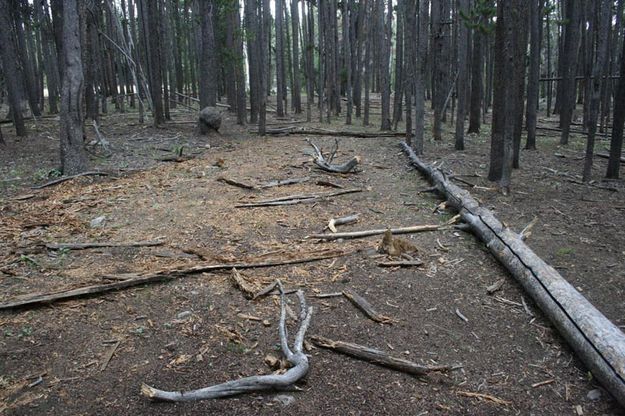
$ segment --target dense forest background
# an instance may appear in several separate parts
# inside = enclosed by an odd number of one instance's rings
[[[623,0],[499,1],[488,0],[349,0],[339,1],[261,0],[86,0],[0,0],[0,45],[2,56],[2,102],[8,102],[8,119],[14,123],[17,136],[28,135],[23,119],[61,112],[61,157],[65,174],[86,170],[87,160],[82,149],[84,122],[97,125],[100,113],[136,111],[139,122],[165,123],[175,107],[198,108],[220,105],[235,113],[238,124],[258,124],[258,134],[265,135],[268,106],[279,118],[290,113],[305,113],[308,121],[328,122],[341,118],[348,124],[371,125],[373,106],[381,115],[375,119],[381,130],[405,129],[406,140],[420,155],[425,138],[442,139],[442,123],[453,124],[455,148],[464,149],[466,133],[479,133],[484,123],[490,124],[491,144],[489,180],[498,181],[505,192],[509,188],[512,169],[519,167],[520,148],[536,149],[537,117],[558,114],[561,144],[567,145],[571,132],[582,132],[587,138],[582,180],[590,181],[596,134],[611,140],[606,178],[618,178],[625,113],[625,84],[619,76],[623,71]],[[424,120],[429,105],[433,113],[432,130],[426,130]]]

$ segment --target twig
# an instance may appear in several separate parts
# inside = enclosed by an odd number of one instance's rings
[[[0,310],[10,309],[47,303],[94,295],[146,284],[152,284],[170,280],[193,274],[221,270],[259,268],[306,263],[333,258],[345,255],[344,252],[334,250],[303,258],[278,261],[271,261],[243,263],[208,264],[204,263],[184,268],[167,269],[145,274],[133,274],[109,275],[104,277],[123,280],[105,284],[88,286],[76,289],[44,294],[32,294],[22,298],[0,304]]]
[[[392,318],[383,315],[377,312],[368,301],[359,295],[349,290],[344,290],[342,293],[350,302],[364,313],[368,317],[374,321],[380,323],[387,324],[391,324],[397,321]]]
[[[264,184],[259,185],[259,188],[263,189],[268,188],[282,186],[295,184],[299,184],[310,180],[310,177],[303,177],[301,178],[291,178],[287,179],[277,180],[270,181]]]
[[[100,368],[100,371],[104,371],[107,367],[112,358],[115,353],[121,342],[121,341],[117,340],[111,347],[105,357]]]
[[[110,175],[106,172],[96,171],[90,171],[84,172],[79,174],[68,176],[61,177],[48,182],[41,185],[33,186],[32,185],[31,189],[41,189],[59,184],[66,181],[80,177],[85,176],[106,176]]]
[[[282,352],[292,367],[283,374],[277,374],[248,377],[192,391],[167,391],[159,390],[144,383],[141,388],[142,394],[153,400],[176,401],[191,401],[226,397],[244,393],[276,389],[283,389],[291,386],[307,374],[309,366],[308,358],[303,351],[304,337],[311,320],[313,308],[307,306],[302,290],[297,292],[301,310],[300,315],[299,328],[294,339],[293,350],[289,347],[288,343],[286,325],[286,308],[285,295],[279,280],[277,284],[281,293],[279,331],[279,335]]]
[[[224,177],[221,177],[216,180],[233,186],[234,186],[245,189],[251,190],[255,190],[259,189],[256,186],[248,184],[228,178]]]
[[[457,394],[466,397],[472,398],[476,398],[480,400],[485,400],[490,401],[497,404],[507,406],[512,405],[512,402],[501,399],[491,395],[479,393],[464,391],[457,391]]]
[[[417,267],[423,265],[423,261],[419,260],[415,260],[413,261],[395,261],[379,262],[377,265],[380,267]]]
[[[449,372],[463,367],[459,365],[424,366],[404,359],[393,357],[382,351],[372,348],[352,343],[340,341],[336,341],[320,336],[312,336],[311,340],[316,346],[334,351],[389,368],[418,376],[422,376],[432,372]]]
[[[335,218],[330,219],[328,224],[326,228],[335,233],[337,232],[335,226],[349,224],[357,222],[360,215],[361,214],[352,214],[352,215],[341,217],[334,219]]]
[[[333,292],[335,293],[331,293],[319,294],[315,295],[315,298],[324,298],[339,297],[343,296],[343,293],[341,292]]]

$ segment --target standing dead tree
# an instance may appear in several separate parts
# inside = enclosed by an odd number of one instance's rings
[[[307,374],[309,366],[308,356],[303,352],[304,337],[310,322],[313,311],[313,306],[308,307],[302,290],[296,291],[300,304],[299,328],[295,337],[293,349],[289,348],[286,325],[286,310],[285,293],[279,280],[277,284],[281,297],[280,310],[279,333],[281,349],[287,360],[292,366],[284,374],[272,375],[253,376],[191,391],[165,391],[157,389],[146,384],[142,385],[141,390],[143,395],[153,400],[174,401],[191,401],[226,397],[251,392],[284,389],[291,386]]]
[[[510,272],[529,294],[595,376],[620,404],[625,406],[625,334],[599,311],[553,268],[547,264],[525,244],[520,236],[501,223],[490,210],[484,208],[467,192],[449,181],[443,172],[428,165],[418,158],[409,146],[403,142],[403,148],[416,168],[430,180],[447,200],[449,205],[456,209],[478,238],[484,242],[491,252]]]

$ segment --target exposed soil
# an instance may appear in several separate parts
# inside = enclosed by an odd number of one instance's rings
[[[358,174],[329,175],[314,168],[303,136],[258,138],[226,119],[222,133],[200,138],[191,124],[171,124],[161,129],[134,125],[133,115],[111,115],[102,120],[102,131],[112,144],[112,157],[94,156],[93,167],[113,173],[106,177],[83,177],[41,190],[28,189],[32,184],[45,182],[57,164],[55,120],[40,121],[30,138],[19,141],[2,125],[8,145],[0,156],[0,303],[34,292],[49,292],[110,281],[104,275],[155,270],[198,263],[296,258],[330,248],[344,250],[345,256],[307,264],[248,270],[241,272],[257,289],[279,278],[287,288],[302,288],[315,309],[309,333],[370,346],[424,364],[462,364],[462,370],[418,378],[313,347],[310,351],[311,372],[295,391],[246,395],[233,398],[181,404],[151,402],[140,395],[141,383],[172,390],[198,388],[245,376],[271,373],[263,357],[279,352],[277,326],[279,310],[276,295],[248,301],[231,283],[230,272],[193,275],[164,283],[28,309],[0,312],[0,414],[100,414],[123,415],[182,414],[284,414],[288,415],[381,414],[451,414],[620,415],[624,410],[600,387],[529,298],[473,235],[452,229],[403,236],[420,248],[417,256],[426,263],[421,268],[379,268],[376,248],[382,237],[320,243],[303,237],[323,230],[329,219],[360,212],[359,223],[340,227],[340,231],[444,223],[455,213],[436,208],[441,199],[430,193],[419,193],[430,186],[402,156],[398,138],[339,139],[338,161],[360,154],[364,161]],[[539,151],[523,151],[521,169],[514,172],[512,196],[501,196],[486,179],[489,127],[481,135],[468,137],[466,152],[454,152],[450,137],[442,143],[427,143],[426,158],[474,185],[469,191],[515,231],[538,218],[527,243],[617,325],[625,329],[625,188],[622,181],[577,184],[584,138],[576,136],[567,148],[558,148],[555,136],[540,137]],[[236,204],[287,195],[330,191],[319,179],[364,191],[305,204],[264,208],[235,208]],[[45,242],[148,241],[159,237],[165,244],[153,247],[75,250],[45,250]],[[354,290],[396,323],[381,324],[370,321],[344,297],[314,298],[314,294],[336,292]],[[308,182],[258,191],[241,189],[216,180],[223,176],[249,183],[308,176]],[[193,158],[179,164],[155,161],[179,150]],[[310,139],[329,151],[334,138],[314,136]],[[501,290],[489,296],[485,288],[504,278]],[[596,159],[595,178],[603,176],[605,160]],[[91,219],[105,216],[101,227],[90,227]],[[587,394],[597,388],[601,396],[592,401]],[[188,113],[174,116],[179,121],[190,120]],[[297,313],[297,299],[291,297],[291,308]],[[333,128],[346,128],[338,120]]]

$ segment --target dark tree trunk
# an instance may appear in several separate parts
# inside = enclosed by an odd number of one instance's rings
[[[301,96],[301,81],[299,41],[299,0],[291,0],[291,12],[292,34],[292,56],[293,78],[292,99],[291,99],[294,112],[299,115],[302,111]]]
[[[542,21],[544,0],[530,0],[530,62],[527,87],[526,121],[527,135],[527,139],[525,148],[529,150],[536,150],[536,128],[539,92],[540,62],[541,53]]]
[[[200,0],[201,38],[201,45],[200,68],[198,79],[199,81],[199,91],[200,109],[209,106],[215,106],[217,95],[217,69],[215,63],[216,45],[213,24],[213,15],[215,8],[213,0]]]
[[[276,47],[275,51],[276,71],[276,85],[277,89],[276,100],[276,113],[278,117],[284,116],[285,112],[284,99],[286,95],[286,87],[284,53],[284,46],[283,1],[285,0],[275,0],[275,27]]]
[[[526,24],[525,17],[523,10],[525,6],[523,0],[512,0],[498,3],[495,42],[494,94],[493,107],[493,119],[491,137],[491,150],[489,176],[489,180],[498,181],[503,193],[508,195],[510,186],[513,163],[513,137],[517,119],[515,111],[519,110],[519,89],[518,78],[515,74],[518,67],[523,65],[522,55],[515,50],[519,47],[519,40]],[[512,73],[512,80],[509,79]]]
[[[432,63],[433,67],[432,84],[432,105],[434,110],[433,131],[433,136],[434,140],[442,140],[442,127],[444,106],[446,98],[448,86],[446,82],[448,68],[446,60],[446,42],[445,38],[446,34],[446,27],[445,20],[448,14],[447,0],[433,0],[431,9],[432,13],[431,17],[432,21]]]
[[[566,0],[566,26],[561,58],[563,71],[561,84],[562,90],[560,109],[560,122],[562,131],[561,133],[560,144],[564,145],[568,144],[569,138],[570,126],[573,118],[573,114],[575,106],[576,90],[576,83],[575,78],[577,74],[577,65],[576,61],[578,49],[580,30],[580,17],[581,7],[580,0]]]
[[[403,1],[399,0],[398,7],[396,32],[395,61],[395,80],[394,84],[393,109],[392,124],[395,131],[399,122],[402,118],[402,104],[401,106],[404,90],[403,74],[404,56],[404,30],[406,13],[403,9]]]
[[[235,29],[235,35],[234,44],[235,50],[235,63],[236,99],[237,124],[242,125],[246,123],[246,95],[245,72],[244,66],[245,66],[243,43],[243,34],[241,26],[241,19],[239,2],[235,0],[234,5],[235,8],[231,17],[233,26]]]
[[[58,68],[57,67],[57,58],[52,45],[54,41],[54,36],[51,23],[48,14],[48,9],[47,2],[43,1],[40,6],[35,8],[38,23],[40,28],[43,57],[43,65],[46,78],[46,84],[48,91],[48,109],[50,114],[54,114],[58,113],[58,104],[60,84]]]
[[[593,161],[595,138],[599,113],[601,93],[601,85],[609,81],[602,76],[605,72],[605,67],[609,65],[608,56],[608,34],[610,30],[611,11],[610,0],[597,0],[595,13],[597,25],[597,53],[595,62],[593,66],[589,89],[590,99],[588,105],[587,141],[584,166],[583,171],[583,181],[586,182],[590,181]]]
[[[270,72],[265,69],[271,66],[264,63],[269,59],[270,37],[267,32],[270,28],[270,24],[271,18],[269,0],[262,0],[262,3],[259,3],[258,22],[260,43],[258,48],[259,54],[259,70],[260,74],[259,97],[259,114],[258,129],[261,136],[265,136],[266,126],[266,114],[267,90],[270,78]]]
[[[6,87],[8,91],[10,111],[12,115],[16,131],[17,136],[26,136],[27,132],[22,114],[21,101],[23,93],[20,89],[21,83],[19,78],[20,74],[17,68],[17,55],[15,47],[15,41],[12,35],[11,27],[13,27],[11,16],[14,16],[10,0],[0,0],[0,52],[2,59],[2,66]]]
[[[83,71],[81,57],[80,30],[77,0],[63,0],[63,79],[60,124],[60,150],[62,171],[64,175],[72,175],[80,173],[87,169],[87,160],[83,145],[83,112],[82,108],[83,88]]]
[[[351,59],[352,57],[350,32],[351,34],[351,8],[353,1],[343,1],[343,9],[342,13],[343,19],[343,44],[345,60],[344,66],[346,74],[346,95],[347,101],[346,122],[347,126],[352,124],[352,111],[353,107],[352,86],[352,64]]]
[[[469,124],[467,133],[472,133],[479,134],[481,126],[481,113],[483,92],[484,66],[484,53],[483,49],[484,35],[479,28],[474,30],[472,38],[473,42],[472,48],[471,71],[471,87],[469,109]],[[477,25],[484,24],[483,18],[479,18]]]
[[[414,150],[417,155],[422,155],[424,148],[425,112],[426,78],[426,74],[427,64],[426,60],[428,55],[429,19],[428,13],[429,9],[429,0],[419,0],[418,33],[416,56],[415,97],[415,131]]]
[[[513,136],[513,168],[518,169],[520,165],[521,135],[523,131],[524,97],[525,90],[526,70],[525,64],[528,39],[528,28],[529,16],[527,7],[520,7],[516,16],[517,20],[514,36],[514,50],[515,56],[513,59],[515,63],[513,75],[513,83],[517,90],[515,95],[510,95],[514,100],[514,107],[513,111],[515,116]]]
[[[371,17],[374,6],[374,0],[370,0],[368,3],[369,6],[365,12],[366,16],[364,21],[365,33],[364,37],[365,41],[364,68],[364,105],[363,126],[369,126],[370,108],[370,85],[372,76],[371,47],[373,40],[371,27],[373,23]]]
[[[248,56],[248,76],[250,92],[250,123],[258,123],[258,118],[260,94],[260,70],[259,57],[260,38],[258,8],[255,0],[245,0],[245,6],[244,19]]]
[[[405,99],[405,129],[406,135],[405,139],[408,145],[412,147],[414,145],[413,140],[414,135],[413,124],[413,95],[415,84],[414,80],[416,75],[415,62],[415,47],[417,31],[417,26],[416,15],[418,0],[401,0],[404,14],[405,12],[404,39],[405,43],[404,54],[404,70],[403,87]]]
[[[455,130],[455,150],[464,150],[464,132],[465,112],[467,105],[467,100],[469,79],[468,74],[469,70],[468,61],[468,51],[469,33],[466,23],[459,17],[458,22],[458,72],[457,91],[458,99],[457,114]],[[469,12],[469,0],[458,0],[458,14],[461,16],[467,16]]]
[[[390,109],[390,79],[389,68],[391,51],[392,19],[392,0],[388,0],[388,12],[385,20],[384,5],[384,0],[379,0],[379,5],[378,16],[381,32],[379,33],[381,46],[379,50],[381,53],[380,65],[381,89],[381,130],[386,131],[391,129]]]
[[[27,97],[32,114],[40,117],[41,113],[37,91],[37,85],[34,64],[35,60],[33,58],[30,50],[27,45],[23,22],[23,16],[19,9],[24,9],[23,4],[24,0],[20,0],[19,2],[15,2],[14,13],[15,16],[14,21],[15,25],[13,27],[16,35],[17,47],[20,52],[18,58],[21,64],[21,71],[23,83],[27,94]]]
[[[612,125],[611,141],[610,146],[610,156],[607,168],[606,177],[612,179],[619,179],[620,164],[623,141],[623,135],[625,120],[625,77],[621,75],[619,79],[615,95]],[[622,41],[623,49],[620,56],[620,74],[625,74],[625,41]]]

